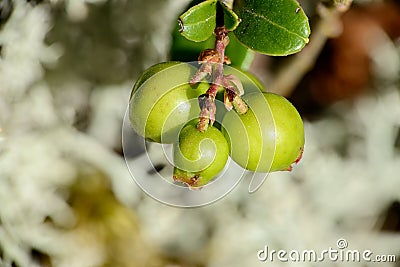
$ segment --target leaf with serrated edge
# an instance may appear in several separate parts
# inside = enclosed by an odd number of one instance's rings
[[[233,9],[242,21],[236,29],[234,33],[240,42],[251,49],[260,53],[277,56],[281,56],[295,53],[301,50],[309,41],[310,29],[307,17],[297,1],[293,0],[255,1],[253,0],[235,0]]]
[[[216,5],[218,0],[209,0],[201,3],[192,7],[179,17],[180,31],[183,36],[192,41],[197,42],[201,42],[207,40],[213,33],[214,29],[216,25]]]

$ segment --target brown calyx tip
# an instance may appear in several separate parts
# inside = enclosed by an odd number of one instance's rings
[[[287,171],[291,172],[293,170],[293,166],[291,164],[289,167],[283,170],[283,171]]]
[[[197,185],[200,179],[200,174],[195,174],[188,172],[179,170],[176,175],[175,173],[173,176],[173,180],[187,185],[188,186],[190,190],[199,190],[203,187]]]
[[[288,168],[283,170],[284,171],[289,171],[289,172],[293,170],[293,165],[300,163],[298,162],[302,159],[303,151],[304,153],[304,148],[303,146],[300,150],[300,153],[296,159]]]
[[[194,176],[190,178],[190,182],[185,184],[189,185],[188,186],[190,190],[201,190],[202,188],[202,186],[197,186],[198,181],[199,183],[200,176],[199,174],[195,174]]]
[[[300,154],[299,155],[294,162],[296,165],[299,161],[300,163],[300,161],[302,158],[304,150],[304,148],[303,146],[300,150]]]

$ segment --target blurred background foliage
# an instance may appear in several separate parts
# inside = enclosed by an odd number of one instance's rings
[[[334,247],[338,238],[347,238],[351,249],[369,249],[377,253],[400,255],[400,96],[399,92],[400,50],[400,6],[398,1],[355,1],[348,11],[339,14],[327,5],[322,11],[319,1],[300,1],[311,21],[312,33],[309,45],[297,55],[277,58],[250,54],[239,44],[232,44],[226,53],[261,79],[268,90],[286,95],[302,113],[306,128],[306,145],[304,158],[294,171],[271,174],[258,193],[248,195],[246,182],[241,183],[233,192],[218,202],[202,208],[184,209],[169,207],[154,200],[141,191],[130,176],[124,161],[121,143],[122,124],[131,88],[141,71],[156,63],[171,59],[196,61],[198,52],[204,46],[212,46],[212,39],[203,44],[189,44],[177,34],[177,18],[191,2],[184,0],[35,0],[0,0],[0,266],[179,266],[183,267],[260,266],[256,253],[266,245],[273,249],[311,249],[320,250]],[[126,153],[127,160],[141,162],[145,148],[138,136],[131,136]],[[324,262],[320,266],[341,266],[347,263]],[[374,266],[373,263],[359,262],[351,266]],[[393,263],[381,263],[380,266],[398,266]],[[149,179],[156,174],[149,169]]]

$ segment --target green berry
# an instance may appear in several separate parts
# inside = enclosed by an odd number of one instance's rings
[[[298,162],[302,154],[304,143],[304,129],[302,120],[299,114],[293,105],[285,98],[276,94],[255,92],[243,96],[243,98],[250,108],[245,114],[239,115],[235,112],[228,112],[225,116],[222,122],[223,132],[230,145],[230,155],[234,161],[244,168],[252,171],[265,172],[270,172],[284,170],[291,170],[292,164]]]
[[[196,68],[190,64],[177,62],[166,62],[154,65],[145,71],[137,81],[132,91],[129,107],[129,116],[132,127],[136,132],[147,140],[162,143],[172,143],[177,139],[180,128],[190,120],[197,117],[200,111],[198,106],[197,97],[207,91],[209,83],[202,83],[192,86],[189,83],[190,78],[195,74]]]
[[[190,122],[182,129],[179,135],[179,141],[174,144],[174,180],[182,182],[192,187],[202,187],[219,174],[226,164],[228,158],[229,150],[228,144],[223,134],[216,128],[211,125],[205,132],[200,132],[197,128],[197,124],[193,122]]]

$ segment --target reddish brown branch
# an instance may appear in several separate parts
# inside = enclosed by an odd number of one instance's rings
[[[216,52],[218,61],[216,65],[213,79],[212,83],[210,87],[205,94],[199,96],[199,103],[201,111],[199,116],[200,120],[198,126],[199,131],[205,131],[208,127],[209,123],[212,126],[215,120],[216,107],[214,102],[215,98],[220,86],[222,85],[224,76],[223,73],[223,64],[225,60],[225,49],[229,42],[228,31],[223,25],[222,27],[217,27],[214,32],[216,36],[215,49],[214,51]]]

